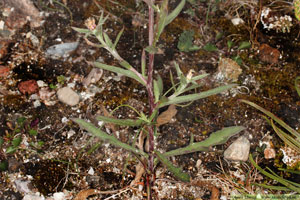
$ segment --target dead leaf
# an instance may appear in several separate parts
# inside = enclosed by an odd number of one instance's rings
[[[156,126],[159,127],[159,126],[170,122],[172,118],[176,115],[177,112],[176,107],[175,105],[171,104],[166,111],[165,111],[159,115],[157,119],[157,123]]]
[[[90,72],[87,77],[84,78],[83,83],[84,86],[87,87],[92,83],[97,83],[95,82],[99,81],[103,74],[103,70],[99,68],[93,68]]]
[[[272,64],[277,64],[279,62],[280,54],[279,50],[274,48],[273,48],[267,44],[262,44],[259,48],[259,56],[261,61],[266,62]]]
[[[145,171],[143,164],[140,162],[136,165],[136,174],[134,179],[130,184],[130,186],[134,186],[135,185],[139,182],[140,182],[140,180],[143,175]]]
[[[86,190],[81,190],[77,195],[74,200],[86,200],[87,197],[92,195],[99,194],[100,192],[100,191],[93,189],[88,189]]]
[[[212,185],[211,192],[211,196],[210,200],[219,200],[219,189],[217,187],[213,186]]]

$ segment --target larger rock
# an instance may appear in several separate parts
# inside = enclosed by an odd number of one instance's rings
[[[60,89],[57,92],[58,99],[62,102],[68,105],[73,106],[77,105],[78,104],[80,99],[79,95],[70,88],[68,87],[64,87]]]
[[[244,136],[241,136],[235,141],[225,150],[224,154],[224,158],[228,160],[235,161],[247,161],[249,156],[250,147],[250,143],[248,139]]]

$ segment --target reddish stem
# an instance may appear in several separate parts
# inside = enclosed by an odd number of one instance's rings
[[[151,187],[154,181],[154,154],[154,129],[153,125],[148,127],[149,141],[149,153],[148,166],[148,170],[151,172],[147,176],[148,199],[151,199]],[[149,112],[149,116],[152,114],[155,108],[154,98],[153,91],[153,73],[154,59],[154,55],[155,54],[151,53],[149,54],[148,73],[147,88],[148,96],[148,100],[150,108]],[[150,4],[148,4],[149,12],[149,23],[148,27],[149,31],[149,46],[153,46],[154,34],[154,9],[150,6],[155,4],[155,0],[150,0]]]

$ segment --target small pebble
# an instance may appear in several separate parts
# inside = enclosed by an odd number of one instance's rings
[[[57,92],[58,99],[62,102],[68,105],[73,106],[77,105],[78,104],[80,99],[79,95],[70,88],[68,87],[64,87],[60,89]]]
[[[224,155],[225,159],[232,161],[247,161],[248,159],[250,148],[250,143],[248,139],[244,136],[241,136],[235,141],[225,150]]]

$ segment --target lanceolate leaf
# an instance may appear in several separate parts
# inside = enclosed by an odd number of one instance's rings
[[[94,125],[93,124],[77,118],[78,119],[72,119],[73,121],[77,123],[83,128],[94,135],[98,137],[105,142],[107,142],[115,146],[122,148],[126,150],[135,153],[133,154],[138,154],[145,157],[146,158],[148,158],[148,155],[144,152],[127,144],[120,141],[116,138],[113,136],[107,134],[106,132],[102,131]]]
[[[122,29],[118,34],[115,41],[113,46],[112,49],[115,49],[118,42],[124,30],[124,28],[122,28]]]
[[[234,126],[230,127],[227,127],[220,130],[211,134],[207,139],[201,142],[194,143],[182,148],[177,149],[164,153],[163,155],[167,157],[172,156],[181,155],[195,152],[200,151],[208,151],[209,149],[209,147],[211,147],[215,145],[219,145],[224,143],[232,136],[236,134],[245,129],[245,127],[241,126]]]
[[[166,26],[174,20],[179,14],[182,10],[186,2],[186,0],[182,0],[174,10],[168,15],[166,20],[165,25]]]
[[[157,28],[155,38],[155,40],[154,45],[157,42],[166,25],[166,23],[168,12],[168,8],[167,10],[168,4],[168,0],[164,0],[162,4],[161,5],[159,16],[159,20]]]
[[[156,154],[158,159],[167,167],[169,171],[173,173],[175,177],[184,182],[188,182],[190,181],[190,177],[188,173],[184,173],[181,168],[175,167],[164,155],[157,151],[155,151],[155,155]]]
[[[107,123],[111,123],[116,124],[122,126],[130,126],[134,127],[141,126],[144,121],[142,120],[123,119],[117,119],[109,117],[101,116],[97,116],[96,119]]]
[[[80,28],[72,27],[72,29],[80,33],[90,33],[92,32],[88,29],[84,29]]]
[[[223,86],[222,86],[206,91],[200,93],[187,95],[175,97],[171,99],[168,99],[168,101],[164,102],[159,105],[159,108],[172,104],[176,104],[188,102],[200,99],[223,92],[237,85],[235,84],[231,84]]]
[[[104,63],[94,62],[94,65],[99,68],[107,70],[113,72],[121,74],[136,80],[137,81],[144,85],[144,82],[133,72],[129,70],[123,69],[122,68],[109,65],[103,64]]]

